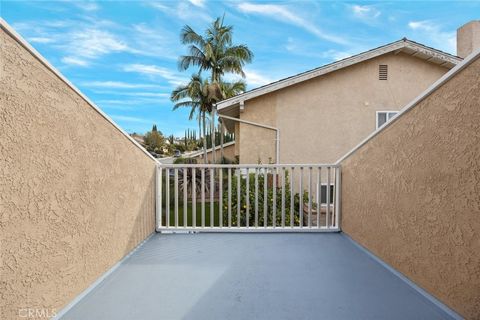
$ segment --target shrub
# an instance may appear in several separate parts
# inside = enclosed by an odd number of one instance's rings
[[[194,158],[189,158],[179,157],[175,159],[173,163],[176,164],[197,164],[197,160]]]
[[[265,175],[259,173],[258,178],[258,225],[263,226],[265,221],[264,206],[265,201],[267,202],[267,226],[273,226],[273,199],[274,191],[276,194],[276,213],[275,218],[276,226],[282,226],[282,215],[281,211],[282,205],[282,189],[280,185],[274,186],[272,182],[273,178],[273,174],[267,174],[267,197],[265,200],[264,184]],[[232,226],[238,226],[238,207],[240,204],[240,226],[246,226],[247,218],[246,186],[247,182],[246,175],[241,175],[240,180],[240,186],[241,192],[240,203],[238,202],[237,189],[238,179],[237,175],[232,175],[231,218]],[[255,226],[255,173],[249,173],[249,192],[248,196],[249,202],[249,226]],[[291,219],[291,195],[290,182],[288,176],[288,172],[286,172],[285,181],[285,225],[290,227]],[[294,194],[294,203],[293,222],[295,226],[299,226],[299,193]],[[223,196],[223,221],[224,225],[228,225],[228,192],[224,189]]]

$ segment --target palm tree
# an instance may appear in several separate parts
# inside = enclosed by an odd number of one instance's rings
[[[217,83],[209,83],[208,79],[204,79],[198,74],[194,74],[187,85],[180,85],[171,93],[171,101],[176,102],[173,108],[175,110],[182,107],[189,107],[190,109],[189,119],[191,120],[197,112],[198,116],[200,136],[203,137],[204,160],[207,161],[206,124],[206,114],[211,113],[214,105],[216,103],[222,99],[222,93],[220,87]]]
[[[253,58],[253,54],[246,45],[234,45],[232,41],[233,35],[233,26],[224,25],[223,17],[215,20],[208,28],[203,36],[194,31],[191,27],[187,25],[182,29],[180,37],[183,44],[188,45],[189,54],[180,57],[179,62],[179,70],[186,70],[193,66],[199,67],[199,74],[203,71],[210,71],[211,74],[210,79],[212,85],[217,84],[219,89],[223,89],[221,85],[222,81],[222,76],[226,73],[230,73],[237,74],[244,78],[243,66],[247,63],[251,62]],[[214,104],[209,112],[211,116],[211,130],[213,133],[215,126],[215,105]],[[229,97],[223,90],[219,96],[222,99]],[[212,158],[215,163],[215,152],[212,152]],[[215,141],[212,145],[212,150],[215,150]]]
[[[195,66],[199,67],[199,72],[206,71],[211,71],[211,82],[220,82],[222,76],[226,73],[231,73],[240,75],[244,78],[243,66],[247,63],[252,62],[253,54],[246,45],[232,45],[233,26],[224,26],[222,18],[217,18],[206,31],[204,36],[198,35],[190,26],[186,25],[182,30],[180,35],[182,44],[189,45],[189,54],[180,57],[179,62],[179,66],[180,70],[187,70],[190,66]]]

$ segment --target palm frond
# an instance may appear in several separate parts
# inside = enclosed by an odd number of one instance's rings
[[[183,71],[188,69],[191,66],[201,66],[204,64],[204,60],[201,58],[194,56],[189,56],[180,56],[178,63],[178,66],[179,70]]]
[[[195,32],[189,25],[185,25],[182,29],[180,33],[180,39],[183,45],[184,44],[195,44],[201,47],[205,45],[205,41],[202,36]]]
[[[245,45],[241,44],[243,45],[237,45],[226,48],[225,52],[225,56],[231,56],[236,57],[241,61],[244,63],[250,63],[252,60],[254,56],[253,52]]]
[[[221,86],[223,94],[225,99],[230,98],[246,91],[246,82],[242,80],[237,80],[239,81],[231,82],[225,82],[221,83]]]

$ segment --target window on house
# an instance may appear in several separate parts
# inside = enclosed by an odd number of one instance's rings
[[[328,203],[327,202],[327,185],[322,183],[320,191],[320,202],[324,204]],[[330,204],[333,204],[334,198],[334,192],[335,192],[333,183],[330,186],[330,195],[329,193]]]
[[[379,80],[388,80],[388,65],[379,65]]]
[[[377,111],[376,114],[376,129],[380,128],[398,113],[397,111]]]

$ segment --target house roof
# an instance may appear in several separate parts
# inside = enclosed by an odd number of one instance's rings
[[[381,133],[393,124],[405,114],[415,107],[441,87],[456,75],[478,59],[480,59],[480,49],[476,49],[460,63],[450,70],[413,100],[404,107],[390,120],[379,129],[373,132],[356,146],[349,151],[338,160],[334,164],[339,164],[350,156],[354,153],[364,145]]]
[[[271,83],[246,92],[231,98],[224,100],[217,104],[217,108],[219,112],[223,113],[238,105],[241,105],[244,101],[305,81],[370,59],[389,53],[393,52],[397,53],[402,52],[435,64],[451,68],[461,62],[462,58],[450,54],[431,47],[429,47],[406,38],[402,39],[353,56],[289,77]]]

